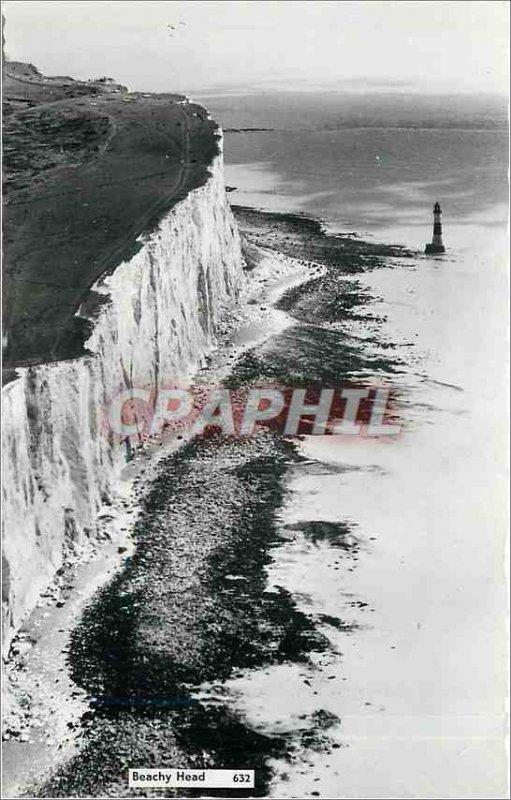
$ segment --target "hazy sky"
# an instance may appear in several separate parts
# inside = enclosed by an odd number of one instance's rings
[[[500,0],[464,2],[460,0],[422,1],[363,0],[359,2],[328,0],[235,0],[231,1],[195,0],[191,2],[83,0],[12,0],[4,3],[6,51],[9,58],[30,61],[47,74],[66,74],[84,78],[108,75],[136,90],[177,91],[196,90],[213,86],[254,85],[271,81],[297,88],[304,82],[367,88],[367,83],[391,86],[411,85],[425,91],[465,90],[506,92],[509,36],[509,4]]]

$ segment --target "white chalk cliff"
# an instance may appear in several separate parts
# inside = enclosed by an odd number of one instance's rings
[[[143,236],[140,250],[129,262],[122,263],[95,288],[109,297],[97,316],[87,347],[92,354],[81,358],[20,369],[17,378],[3,389],[3,520],[4,524],[3,583],[4,638],[9,641],[63,562],[67,551],[95,534],[96,515],[125,460],[124,446],[101,431],[98,414],[121,389],[148,384],[156,385],[192,373],[215,342],[215,328],[228,307],[237,301],[243,278],[239,236],[224,192],[222,156],[215,158],[208,181],[172,208],[152,233]]]

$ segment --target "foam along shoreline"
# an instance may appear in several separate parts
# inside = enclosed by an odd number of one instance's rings
[[[10,707],[4,710],[3,792],[16,797],[33,781],[42,782],[52,769],[79,752],[81,732],[80,719],[90,706],[91,698],[70,679],[67,663],[69,637],[86,605],[101,586],[113,579],[133,553],[133,528],[140,509],[139,502],[158,472],[159,461],[182,447],[190,438],[190,432],[185,430],[180,440],[165,435],[165,428],[160,437],[147,440],[135,450],[133,460],[125,466],[113,490],[112,502],[101,509],[98,516],[102,529],[100,542],[90,549],[78,553],[47,591],[12,642],[6,670],[6,680],[9,687]],[[226,317],[219,327],[217,344],[206,358],[207,363],[195,376],[202,381],[220,381],[228,375],[233,363],[245,351],[293,323],[290,317],[273,306],[284,292],[320,273],[321,267],[260,249],[258,265],[250,273],[240,307]]]
[[[135,452],[135,458],[124,467],[119,483],[118,503],[102,509],[100,513],[112,517],[111,541],[96,552],[89,563],[72,565],[66,579],[69,595],[61,607],[56,595],[30,618],[13,645],[22,649],[8,664],[8,679],[14,678],[14,693],[25,709],[20,715],[19,708],[12,715],[13,734],[4,745],[4,787],[9,794],[19,794],[34,778],[39,783],[56,767],[80,752],[82,736],[90,722],[82,723],[92,698],[68,679],[67,653],[71,633],[85,607],[99,588],[122,571],[133,550],[132,536],[140,502],[158,475],[160,462],[189,442],[190,432],[184,430],[180,441],[164,431],[159,438],[147,438]],[[217,325],[215,346],[206,356],[194,379],[206,382],[219,382],[230,375],[234,365],[248,352],[296,324],[296,320],[275,305],[285,293],[310,281],[319,280],[333,263],[354,274],[380,265],[382,256],[402,256],[401,248],[379,247],[344,237],[327,237],[318,221],[296,215],[274,215],[249,209],[238,209],[236,213],[243,232],[245,255],[248,267],[246,284],[238,307],[231,309]],[[41,660],[49,661],[43,688],[39,665]],[[27,648],[21,643],[28,639],[34,642]],[[37,710],[31,711],[33,700],[37,702]],[[41,616],[44,622],[36,625]],[[93,575],[101,575],[100,582]]]
[[[286,587],[302,610],[324,616],[327,635],[339,651],[335,657],[318,654],[306,669],[284,663],[235,676],[220,687],[204,684],[200,697],[218,703],[230,696],[232,713],[239,713],[258,731],[269,737],[299,729],[320,698],[322,709],[339,718],[329,730],[333,751],[303,751],[302,760],[290,768],[289,759],[277,759],[269,795],[277,797],[336,796],[341,785],[345,797],[402,797],[412,786],[424,797],[451,797],[501,797],[505,783],[505,660],[506,590],[501,561],[507,535],[503,509],[494,504],[488,517],[488,502],[506,490],[501,415],[506,389],[502,371],[506,338],[502,300],[507,282],[505,236],[476,228],[465,232],[465,250],[452,256],[443,270],[420,256],[410,264],[375,271],[360,278],[376,298],[373,310],[384,320],[381,333],[393,342],[406,367],[397,380],[406,393],[406,436],[391,447],[367,440],[340,448],[331,437],[305,437],[297,449],[316,466],[307,472],[296,468],[290,482],[288,500],[280,514],[282,526],[293,533],[276,552],[267,574],[270,585]],[[341,550],[330,535],[333,524],[341,521],[349,528],[355,548]],[[348,631],[335,630],[327,620],[333,613],[342,617]],[[493,379],[480,385],[489,368]]]

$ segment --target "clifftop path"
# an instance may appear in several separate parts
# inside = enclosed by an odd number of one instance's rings
[[[15,367],[75,357],[84,353],[83,343],[90,333],[90,322],[74,315],[81,305],[92,315],[101,298],[89,290],[98,278],[132,256],[141,247],[136,238],[154,228],[161,217],[192,190],[206,183],[210,163],[218,152],[218,128],[203,108],[178,95],[134,93],[106,78],[82,83],[67,77],[44,77],[32,65],[15,62],[4,62],[4,331],[7,343],[4,358],[4,381],[11,379]]]

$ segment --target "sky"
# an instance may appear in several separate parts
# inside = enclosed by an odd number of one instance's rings
[[[377,90],[435,92],[508,92],[509,4],[501,0],[466,2],[459,0],[361,0],[354,2],[331,0],[194,0],[190,2],[139,0],[10,0],[4,3],[6,50],[7,58],[32,62],[45,74],[65,74],[80,78],[110,76],[134,90],[161,91],[190,91],[269,87],[294,89],[324,87],[356,91]]]

